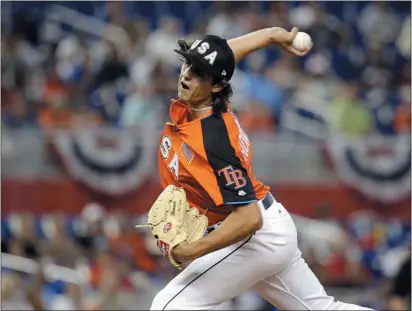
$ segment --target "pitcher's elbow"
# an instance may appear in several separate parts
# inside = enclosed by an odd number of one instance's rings
[[[251,224],[254,232],[262,228],[263,224],[263,218],[259,210],[259,213],[256,213],[251,221]]]

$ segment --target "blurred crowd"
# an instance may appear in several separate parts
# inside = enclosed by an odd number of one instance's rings
[[[82,309],[93,310],[127,310],[148,308],[153,297],[178,271],[163,258],[150,231],[145,228],[135,229],[134,224],[146,224],[146,216],[127,215],[121,211],[107,212],[104,207],[96,203],[86,204],[80,216],[70,217],[54,213],[35,218],[31,213],[9,215],[2,219],[2,253],[33,259],[39,264],[39,270],[27,274],[27,265],[12,258],[2,263],[2,303],[6,310],[78,310]],[[364,212],[351,215],[345,223],[332,217],[333,206],[319,205],[314,219],[293,215],[299,234],[299,244],[305,259],[322,282],[327,288],[336,287],[346,289],[350,300],[379,309],[388,308],[390,293],[394,291],[394,281],[404,262],[410,258],[410,226],[403,224],[397,219],[381,219],[372,212]],[[246,293],[250,297],[246,301],[249,310],[271,309],[261,299],[257,299],[250,293]],[[397,290],[402,293],[401,297],[408,295],[408,281],[402,280]],[[64,272],[63,268],[70,268],[69,276],[80,273],[81,278],[73,283]],[[58,265],[57,271],[47,271],[51,265]],[[402,278],[411,277],[403,272]],[[239,309],[233,304],[229,309]]]
[[[411,95],[410,46],[410,3],[406,2],[236,2],[205,1],[195,2],[57,2],[6,2],[2,1],[1,69],[1,129],[39,129],[46,132],[55,129],[104,127],[161,126],[167,115],[169,100],[176,96],[176,79],[181,65],[173,50],[179,37],[195,38],[207,32],[231,38],[265,27],[279,26],[288,29],[295,26],[310,34],[314,42],[314,50],[302,59],[291,56],[275,46],[256,52],[240,63],[232,81],[234,90],[233,105],[246,132],[275,132],[298,130],[301,118],[325,125],[328,130],[360,135],[374,133],[393,135],[410,131]],[[35,217],[31,213],[2,216],[2,252],[35,260],[40,268],[36,273],[18,272],[17,268],[26,265],[12,260],[8,267],[2,266],[2,309],[15,310],[82,310],[144,309],[149,307],[152,297],[177,271],[161,257],[148,229],[134,230],[135,223],[145,223],[145,216],[127,215],[121,211],[108,212],[100,205],[89,203],[78,217],[54,214]],[[326,286],[361,287],[365,289],[360,297],[348,297],[381,310],[399,307],[397,298],[407,296],[408,283],[398,277],[398,272],[406,276],[404,261],[410,259],[410,228],[395,219],[381,219],[372,213],[353,214],[345,223],[332,218],[331,206],[319,206],[317,220],[294,216],[299,230],[299,242],[305,259]],[[86,282],[73,283],[50,277],[52,264],[78,271]],[[273,308],[249,296],[247,300],[237,300],[230,308],[256,310]]]
[[[130,127],[139,124],[158,124],[167,114],[169,100],[176,95],[176,79],[180,64],[173,50],[179,37],[195,38],[205,33],[213,33],[229,39],[265,27],[279,26],[288,29],[295,26],[310,34],[314,42],[313,51],[303,59],[291,56],[275,46],[254,53],[240,64],[232,81],[235,92],[233,105],[247,131],[279,131],[293,127],[293,119],[285,117],[285,111],[325,124],[328,129],[358,134],[377,133],[392,134],[410,131],[410,5],[406,2],[255,2],[122,2],[70,3],[63,5],[53,1],[45,3],[32,3],[13,2],[3,3],[1,88],[2,104],[2,126],[8,128],[39,128],[43,129],[100,126]]]
[[[137,307],[141,309],[147,308],[150,300],[156,292],[159,274],[166,279],[175,271],[159,257],[159,252],[148,230],[140,232],[133,227],[139,221],[120,212],[108,214],[102,206],[93,203],[86,205],[79,217],[68,217],[57,213],[35,218],[31,213],[14,214],[2,219],[2,252],[34,260],[40,264],[40,268],[32,275],[16,272],[23,267],[12,266],[14,261],[3,263],[2,276],[2,297],[3,307],[7,306],[12,309],[59,310],[73,310],[118,309],[123,310]],[[66,267],[72,269],[70,274],[75,275],[79,270],[81,278],[72,281],[60,271]],[[55,272],[58,278],[51,279],[50,264],[60,266]]]

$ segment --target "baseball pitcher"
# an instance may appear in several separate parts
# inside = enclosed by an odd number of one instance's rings
[[[272,44],[280,44],[286,51],[300,57],[309,52],[311,45],[306,45],[306,49],[297,48],[294,42],[297,32],[297,27],[288,32],[280,27],[259,30],[228,41],[214,35],[206,35],[190,43],[180,39],[175,51],[183,61],[177,87],[177,100],[172,100],[170,108],[170,120],[166,124],[159,141],[158,160],[161,184],[164,190],[149,211],[148,224],[164,256],[176,267],[186,268],[155,296],[151,310],[203,310],[212,309],[249,289],[253,289],[269,302],[281,310],[372,310],[366,308],[337,301],[326,293],[323,287],[303,259],[297,245],[297,234],[295,224],[285,207],[273,197],[269,188],[254,176],[252,168],[252,146],[231,108],[229,100],[232,94],[230,82],[235,69],[235,64],[254,51]]]

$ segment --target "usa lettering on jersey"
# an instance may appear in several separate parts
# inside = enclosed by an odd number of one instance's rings
[[[160,148],[159,146],[160,150],[163,159],[167,160],[169,156],[169,151],[171,148],[171,141],[169,137],[167,136],[163,136],[161,141]]]
[[[172,144],[170,138],[167,136],[163,136],[159,147],[162,158],[166,161],[169,157],[170,151],[172,148]],[[175,152],[170,162],[167,167],[168,167],[169,171],[172,172],[176,180],[178,180],[179,172],[179,158],[177,153]]]

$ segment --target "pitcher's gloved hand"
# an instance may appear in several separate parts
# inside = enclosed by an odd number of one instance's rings
[[[199,215],[199,211],[195,208],[190,207],[187,201],[185,192],[183,188],[176,187],[172,185],[168,185],[160,195],[151,208],[148,215],[148,225],[154,237],[158,240],[157,244],[161,250],[164,257],[170,261],[175,267],[180,268],[180,264],[172,257],[172,249],[183,242],[192,243],[202,238],[208,226],[208,221],[207,217],[203,215]]]

